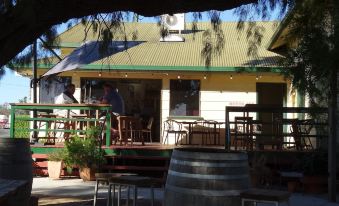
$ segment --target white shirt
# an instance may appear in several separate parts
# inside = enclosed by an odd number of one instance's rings
[[[63,93],[61,93],[61,94],[55,97],[55,104],[71,104],[75,102],[69,97]],[[68,111],[70,110],[55,109],[54,108],[53,113],[59,115],[57,116],[69,117]]]

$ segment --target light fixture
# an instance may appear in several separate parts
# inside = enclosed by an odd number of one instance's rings
[[[233,76],[231,74],[230,77],[231,81],[233,78]]]
[[[124,76],[127,78],[128,76],[126,72]]]
[[[167,76],[170,74],[166,73],[164,74]]]
[[[259,78],[262,78],[262,75],[260,75]]]
[[[176,77],[179,79],[182,77],[179,75]]]
[[[73,72],[73,76],[76,76],[76,72]]]
[[[100,71],[98,75],[100,78],[102,75],[102,73]]]
[[[206,80],[207,78],[205,74],[203,78]]]

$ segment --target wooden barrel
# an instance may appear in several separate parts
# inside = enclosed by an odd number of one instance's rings
[[[165,206],[187,206],[187,205],[202,206],[210,205],[217,206],[236,206],[241,205],[239,195],[243,191],[249,188],[248,158],[246,153],[238,152],[228,152],[224,150],[216,149],[188,148],[182,148],[178,149],[174,149],[172,154],[165,189]]]
[[[24,206],[29,205],[29,199],[31,194],[32,184],[32,160],[30,148],[29,140],[25,138],[0,138],[0,179],[24,180],[28,180],[28,184],[21,188],[16,194],[16,195],[9,198],[7,205]]]

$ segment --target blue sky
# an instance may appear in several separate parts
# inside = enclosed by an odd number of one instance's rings
[[[6,103],[12,103],[17,102],[21,99],[25,97],[29,97],[29,89],[30,79],[26,77],[22,77],[17,75],[13,72],[6,68],[6,74],[0,80],[0,104]],[[222,21],[237,21],[238,17],[232,13],[235,10],[229,10],[222,12],[221,17]],[[140,17],[141,21],[146,22],[154,22],[156,21],[154,17]],[[204,13],[201,21],[209,21],[208,14]],[[273,20],[277,19],[277,10],[271,15],[271,19]],[[58,30],[60,32],[67,30],[65,25],[60,26]],[[186,15],[186,21],[192,21],[192,15]],[[260,20],[259,18],[256,20]]]
[[[6,69],[6,74],[0,80],[0,104],[6,103],[4,102],[11,103],[18,102],[18,100],[23,98],[26,97],[24,96],[29,97],[29,85],[30,79],[26,77],[23,77],[18,75],[14,72],[12,70]]]

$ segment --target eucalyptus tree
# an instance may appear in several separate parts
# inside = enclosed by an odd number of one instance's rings
[[[337,121],[337,110],[338,106],[337,97],[339,61],[339,1],[335,0],[305,0],[301,1],[292,1],[288,2],[288,14],[280,26],[286,31],[282,37],[286,43],[284,48],[279,50],[285,57],[281,63],[284,68],[283,74],[292,80],[293,87],[309,98],[311,106],[324,106],[329,107],[329,116],[330,136],[328,144],[329,197],[331,201],[336,201],[336,157],[337,137],[338,122]],[[248,54],[256,56],[257,48],[261,43],[263,29],[253,21],[253,14],[247,6],[243,6],[237,9],[239,16],[238,28],[247,32],[249,41]],[[261,16],[270,15],[269,12],[263,12]],[[250,21],[246,29],[244,21]]]
[[[98,1],[92,0],[6,0],[0,0],[0,67],[4,65],[27,46],[31,44],[37,38],[44,34],[52,33],[54,26],[75,18],[80,18],[91,15],[95,16],[102,13],[111,13],[123,11],[128,12],[135,12],[144,16],[155,16],[167,13],[174,13],[194,11],[219,10],[225,10],[251,3],[257,3],[257,0],[237,0],[229,1],[211,0],[207,1],[201,0],[141,0],[137,1],[131,0],[102,0]]]

